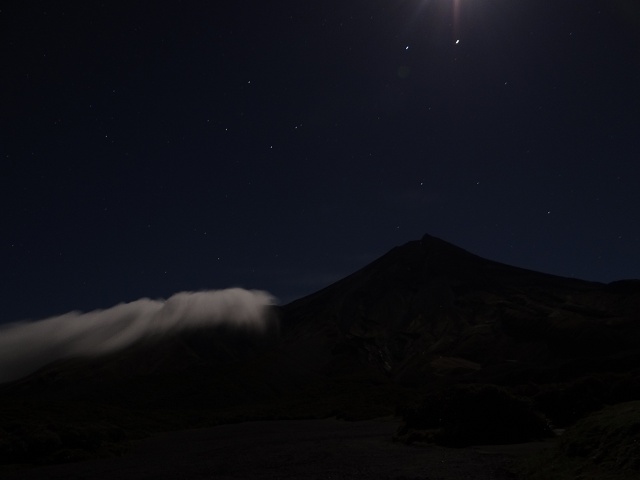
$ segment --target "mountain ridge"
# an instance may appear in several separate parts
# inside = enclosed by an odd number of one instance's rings
[[[549,346],[563,341],[561,323],[583,323],[582,337],[587,326],[607,335],[616,329],[606,327],[604,320],[629,327],[631,315],[640,307],[638,296],[640,281],[624,280],[606,284],[542,273],[486,259],[426,233],[421,239],[394,248],[369,264],[319,291],[280,307],[273,307],[272,314],[280,317],[280,331],[269,335],[268,348],[290,350],[286,357],[300,355],[309,358],[311,352],[301,352],[296,343],[306,342],[316,358],[309,365],[327,360],[335,350],[356,348],[365,357],[378,356],[378,365],[389,375],[393,366],[405,370],[414,351],[458,358],[454,363],[470,365],[498,361],[539,361],[550,357]],[[214,363],[228,363],[251,355],[252,348],[246,349],[244,345],[257,345],[259,335],[232,334],[218,329],[205,336],[207,342],[193,342],[198,335],[183,334],[182,340],[157,340],[168,348],[180,350],[182,356],[203,357]],[[89,359],[93,363],[118,363],[118,357],[134,356],[137,349],[148,348],[151,356],[157,355],[155,343],[144,343],[102,359]],[[542,342],[531,353],[536,359],[525,357],[524,352],[536,341],[542,336]],[[493,347],[475,345],[484,335],[494,343]],[[200,345],[201,354],[189,352],[188,343]],[[219,354],[204,353],[203,345],[207,345]],[[583,338],[581,349],[585,350],[589,342]],[[627,344],[623,338],[616,338],[618,344]],[[501,345],[507,349],[497,355]],[[618,295],[625,297],[625,301],[619,302]]]
[[[370,337],[372,323],[400,329],[427,323],[452,324],[463,322],[472,323],[480,307],[486,309],[499,302],[487,300],[500,295],[504,309],[494,308],[494,314],[503,313],[508,303],[515,310],[529,310],[532,315],[542,316],[545,311],[536,311],[534,304],[547,304],[546,315],[552,310],[573,311],[577,309],[590,316],[599,316],[597,301],[588,297],[606,295],[606,284],[562,277],[528,270],[485,259],[429,235],[419,240],[397,247],[365,267],[318,292],[283,307],[285,328],[305,319],[321,324],[334,322],[335,330],[345,335]],[[426,331],[410,327],[408,332],[424,337]],[[577,297],[581,306],[571,305],[571,298]],[[485,301],[472,301],[480,295],[484,295]],[[356,332],[360,326],[361,334]]]
[[[374,364],[388,375],[407,370],[419,351],[422,357],[442,356],[456,358],[449,363],[471,366],[510,361],[541,362],[552,359],[560,360],[560,342],[567,341],[583,357],[587,349],[604,350],[593,345],[599,334],[602,340],[614,335],[612,344],[629,346],[629,342],[619,332],[635,334],[633,316],[640,308],[640,281],[623,280],[606,284],[542,273],[486,259],[426,233],[421,239],[394,248],[369,264],[319,291],[280,307],[273,307],[272,314],[280,318],[279,331],[268,335],[268,341],[259,335],[234,334],[220,329],[212,331],[196,342],[201,333],[142,343],[107,357],[86,360],[96,365],[95,371],[106,370],[101,365],[118,365],[119,358],[162,357],[157,348],[176,351],[176,363],[185,365],[230,364],[250,357],[257,351],[276,350],[275,355],[292,359],[299,355],[307,360],[298,362],[316,369],[337,351],[359,351],[360,360],[367,369]],[[565,335],[572,327],[581,331],[581,337],[572,342]],[[113,367],[117,370],[135,372],[146,362],[130,361],[139,367]],[[59,369],[61,364],[74,365],[74,360],[64,360],[53,366],[53,370]],[[42,369],[51,378],[51,365]],[[307,344],[307,352],[301,351],[300,344]],[[148,348],[148,354],[135,353]],[[165,370],[170,362],[165,360]]]
[[[266,335],[222,329],[195,330],[142,342],[105,357],[67,359],[48,365],[22,380],[0,386],[0,428],[18,413],[32,419],[35,412],[18,406],[35,405],[45,413],[42,421],[79,422],[92,416],[84,411],[109,406],[112,421],[129,431],[136,430],[138,418],[159,415],[155,429],[215,424],[250,418],[301,418],[331,416],[362,418],[391,414],[425,394],[457,385],[492,384],[526,397],[558,425],[570,423],[601,404],[640,399],[640,281],[626,280],[605,284],[547,274],[488,260],[427,234],[422,239],[399,246],[357,271],[315,293],[282,306],[272,306],[269,314],[279,317],[278,326]],[[67,405],[80,405],[79,412],[60,413]],[[2,405],[9,405],[10,416],[2,418]]]

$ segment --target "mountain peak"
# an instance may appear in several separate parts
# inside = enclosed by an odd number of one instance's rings
[[[427,233],[425,233],[421,239],[420,242],[423,244],[436,244],[449,243],[437,237],[431,235]]]

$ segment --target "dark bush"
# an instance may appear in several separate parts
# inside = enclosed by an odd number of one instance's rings
[[[640,379],[637,374],[625,373],[603,373],[581,377],[571,382],[543,386],[540,392],[533,397],[537,409],[542,412],[558,427],[566,427],[572,425],[578,420],[600,409],[606,405],[636,400],[640,400]]]
[[[124,449],[123,441],[127,438],[123,430],[107,423],[81,424],[72,424],[27,422],[21,423],[15,422],[0,430],[0,463],[56,463],[88,458],[119,451]]]
[[[420,431],[426,432],[423,437],[441,445],[461,447],[476,444],[500,444],[519,443],[547,437],[552,435],[548,424],[542,416],[534,412],[529,401],[514,396],[506,390],[493,385],[466,385],[454,387],[428,395],[419,407],[406,410],[403,415],[405,424],[398,433],[409,440],[420,438]]]
[[[578,457],[586,459],[612,470],[640,473],[640,402],[634,401],[607,407],[581,420],[565,432],[561,438],[557,449],[568,457]]]
[[[1,433],[0,448],[0,460],[3,462],[17,462],[24,461],[40,457],[58,449],[62,444],[60,437],[54,432],[42,425],[34,424],[26,424],[22,425],[12,425],[12,428]]]
[[[534,398],[536,407],[550,419],[556,427],[565,427],[574,423],[584,416],[603,407],[605,394],[605,386],[597,379],[593,377],[579,379],[570,383],[548,387]]]
[[[635,480],[640,478],[640,400],[608,406],[580,420],[564,432],[554,447],[529,458],[522,466],[521,473],[524,478],[535,480],[546,480],[550,479],[567,480],[581,479],[586,480],[594,479],[603,480]]]

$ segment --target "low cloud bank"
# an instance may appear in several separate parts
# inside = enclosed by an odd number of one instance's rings
[[[151,300],[146,298],[105,309],[86,313],[74,312],[33,322],[18,322],[0,327],[0,383],[18,379],[55,360],[76,356],[97,356],[120,350],[144,338],[197,327],[216,326],[228,326],[259,333],[265,332],[273,320],[268,314],[268,308],[274,304],[274,299],[268,292],[233,288],[225,290],[177,293],[166,300]]]

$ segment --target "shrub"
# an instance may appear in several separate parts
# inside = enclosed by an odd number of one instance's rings
[[[637,374],[623,373],[600,373],[579,378],[570,382],[543,386],[541,391],[534,398],[535,405],[551,420],[556,427],[567,427],[590,414],[601,409],[607,404],[615,404],[640,399],[640,379]]]
[[[607,407],[581,420],[566,431],[559,441],[559,451],[568,457],[579,457],[588,459],[599,465],[615,470],[640,472],[640,402],[634,401]]]
[[[634,401],[609,406],[582,419],[564,432],[553,449],[545,451],[524,461],[520,467],[521,476],[530,480],[572,480],[577,479],[592,480],[637,480],[640,476],[640,401]]]
[[[460,447],[476,444],[500,444],[519,443],[551,436],[551,431],[545,419],[534,411],[529,401],[514,396],[506,390],[493,385],[468,385],[454,387],[428,395],[419,407],[405,411],[404,416],[405,424],[398,433],[409,441],[420,439],[431,440],[440,445]]]

